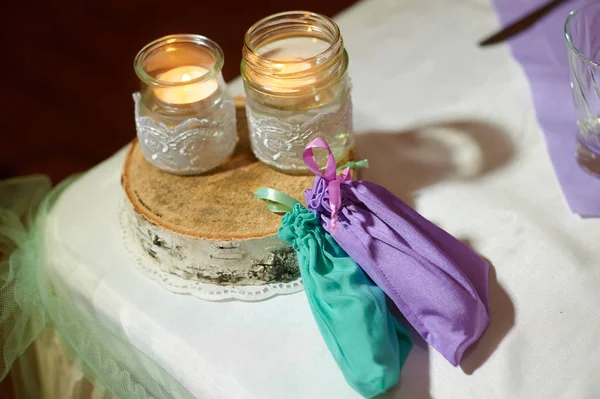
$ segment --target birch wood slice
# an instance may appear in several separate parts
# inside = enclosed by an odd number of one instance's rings
[[[128,221],[138,249],[162,271],[176,275],[184,279],[222,285],[260,285],[294,280],[300,276],[295,254],[291,247],[276,236],[282,217],[268,211],[263,201],[257,200],[253,193],[258,187],[273,187],[303,202],[303,191],[312,186],[313,176],[296,176],[280,173],[257,161],[250,148],[243,99],[236,99],[237,126],[239,141],[231,159],[218,169],[200,176],[178,176],[161,171],[145,160],[137,140],[133,142],[127,154],[122,173],[122,187],[131,206]]]

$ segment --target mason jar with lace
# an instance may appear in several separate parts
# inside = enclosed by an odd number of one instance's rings
[[[348,75],[348,58],[338,26],[328,17],[310,12],[295,11],[276,14],[265,18],[254,24],[245,35],[241,68],[245,88],[247,117],[253,152],[259,160],[283,172],[297,174],[306,173],[309,169],[304,165],[302,154],[305,147],[313,138],[321,137],[328,142],[338,163],[345,161],[350,157],[354,146],[354,137],[352,127],[352,116],[351,87]]]
[[[232,97],[221,74],[224,58],[221,48],[214,41],[199,35],[182,34],[163,37],[147,45],[137,54],[134,64],[135,71],[141,82],[141,91],[134,94],[137,136],[144,156],[150,163],[167,172],[184,175],[203,173],[225,163],[233,153],[237,140],[235,109]]]

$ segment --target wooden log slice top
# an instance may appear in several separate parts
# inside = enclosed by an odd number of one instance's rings
[[[262,201],[255,198],[254,191],[260,187],[270,187],[281,191],[304,203],[303,191],[311,187],[314,176],[297,176],[285,174],[270,168],[256,159],[251,150],[243,100],[236,99],[237,126],[239,141],[231,159],[218,169],[199,176],[180,176],[163,172],[146,161],[137,140],[133,141],[125,161],[122,176],[122,186],[136,213],[144,217],[152,224],[183,235],[205,239],[226,241],[262,238],[276,234],[281,222],[281,216],[271,213]]]

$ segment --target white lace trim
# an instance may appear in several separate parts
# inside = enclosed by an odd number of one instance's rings
[[[206,283],[195,280],[187,280],[175,275],[160,270],[153,260],[145,255],[135,242],[127,216],[127,208],[123,202],[119,212],[119,225],[122,242],[134,266],[167,290],[179,294],[192,295],[204,300],[211,301],[237,300],[244,301],[259,301],[268,299],[274,296],[292,294],[304,290],[301,278],[288,282],[249,286],[224,286]]]

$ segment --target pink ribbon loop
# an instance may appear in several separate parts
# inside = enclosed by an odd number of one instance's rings
[[[324,139],[316,138],[307,145],[303,153],[303,159],[308,168],[316,175],[326,180],[328,184],[329,201],[331,210],[330,226],[330,233],[333,234],[337,228],[337,217],[341,204],[341,183],[351,181],[350,168],[345,168],[338,176],[336,173],[336,160],[328,144]],[[313,148],[321,148],[328,152],[327,162],[324,174],[319,168],[313,152]]]

